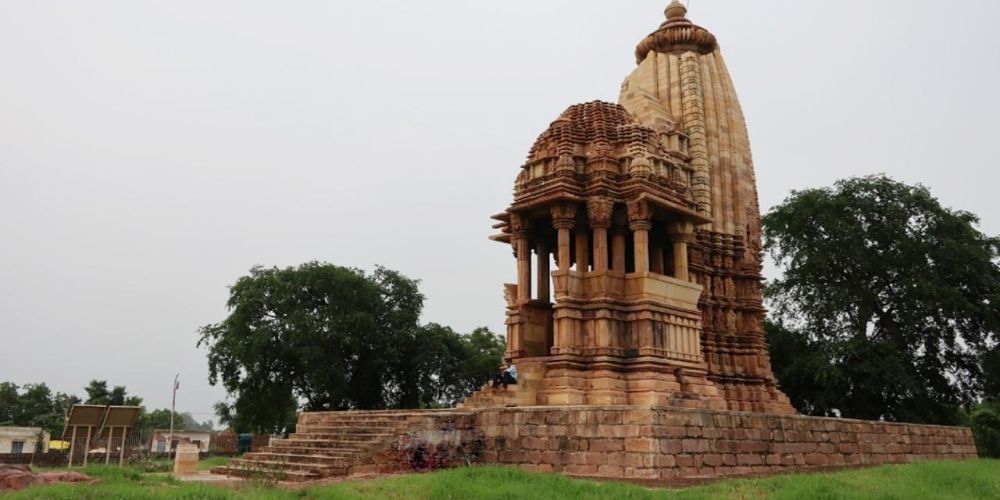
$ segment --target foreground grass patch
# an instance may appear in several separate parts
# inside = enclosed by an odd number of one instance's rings
[[[10,495],[10,499],[143,499],[147,498],[180,499],[343,499],[366,498],[407,499],[523,498],[528,499],[757,499],[817,499],[926,498],[961,499],[1000,498],[1000,461],[980,460],[961,462],[932,462],[844,471],[835,473],[789,475],[760,479],[723,481],[704,486],[682,489],[653,489],[630,484],[579,480],[553,474],[536,474],[500,467],[476,467],[366,481],[355,481],[329,486],[318,486],[295,491],[259,486],[232,488],[181,482],[169,476],[144,474],[137,470],[91,466],[82,471],[101,480],[99,485],[57,485],[32,488]]]
[[[235,457],[215,456],[201,459],[198,464],[198,470],[209,470],[215,467],[223,466],[229,463]]]
[[[347,483],[306,492],[308,497],[327,499],[356,498],[425,499],[470,498],[567,499],[758,499],[857,499],[890,498],[993,499],[1000,498],[1000,461],[981,460],[961,462],[931,462],[842,471],[837,473],[787,475],[760,479],[723,481],[704,486],[676,490],[668,489],[652,489],[629,484],[576,480],[557,475],[532,474],[513,469],[486,467],[459,469],[423,475],[411,475],[377,481]]]

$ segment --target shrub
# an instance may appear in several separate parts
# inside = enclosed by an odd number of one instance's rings
[[[970,422],[973,432],[976,444],[980,457],[1000,458],[1000,415],[992,409],[984,405],[974,410],[970,416]]]

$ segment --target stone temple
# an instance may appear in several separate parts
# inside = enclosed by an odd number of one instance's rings
[[[763,331],[761,227],[748,132],[733,84],[714,35],[686,18],[686,7],[675,1],[666,9],[667,20],[635,49],[638,67],[623,81],[619,103],[593,102],[571,106],[538,137],[516,179],[512,206],[495,217],[500,233],[493,239],[512,245],[517,263],[517,283],[506,286],[509,357],[515,358],[522,381],[513,400],[522,405],[570,405],[647,404],[788,414],[796,412],[775,384]],[[467,402],[468,406],[496,403],[498,398],[484,394]]]
[[[508,352],[519,368],[519,383],[509,391],[481,390],[454,410],[313,412],[300,414],[295,433],[212,471],[223,474],[306,481],[328,477],[431,469],[481,463],[582,476],[663,482],[917,461],[976,457],[971,429],[799,416],[774,381],[763,332],[760,219],[747,128],[715,36],[688,20],[685,7],[675,0],[666,10],[667,21],[637,45],[637,68],[623,83],[618,104],[595,102],[571,106],[540,135],[516,177],[513,203],[497,217],[495,240],[513,246],[518,282],[506,285]]]

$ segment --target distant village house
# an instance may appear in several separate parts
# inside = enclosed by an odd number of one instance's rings
[[[205,431],[174,431],[172,443],[170,443],[170,431],[158,429],[153,431],[150,446],[150,450],[154,453],[165,453],[172,452],[178,444],[193,444],[198,446],[200,452],[205,453],[209,451],[210,443],[213,433]]]
[[[34,427],[0,427],[0,454],[13,454],[13,455],[34,453],[38,451],[45,454],[49,451],[50,433],[40,428]],[[41,440],[40,445],[39,449],[39,440]]]

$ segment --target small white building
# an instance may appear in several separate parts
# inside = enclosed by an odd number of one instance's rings
[[[39,439],[41,439],[41,452],[46,454],[49,450],[50,433],[40,428],[32,427],[0,427],[0,454],[28,454],[36,452]]]
[[[200,452],[208,453],[211,439],[213,433],[202,431],[191,431],[177,430],[173,431],[173,441],[172,446],[168,441],[170,433],[169,430],[156,429],[153,433],[150,445],[150,451],[157,453],[162,453],[173,452],[175,447],[179,444],[193,444],[197,446]]]

